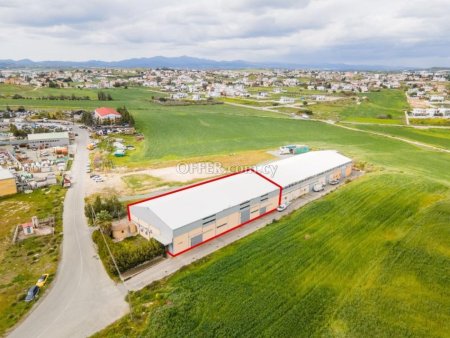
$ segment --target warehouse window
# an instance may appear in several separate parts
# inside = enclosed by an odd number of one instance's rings
[[[217,226],[217,228],[220,228],[226,225],[227,225],[227,223],[223,223],[223,224]]]
[[[202,219],[203,220],[209,220],[209,219],[214,217],[215,219],[216,214],[214,214],[209,216],[208,216]]]
[[[263,201],[264,201],[268,200],[269,196],[268,198],[268,194],[264,194],[266,195],[262,195],[260,198],[261,203]]]
[[[203,225],[206,225],[212,223],[216,221],[215,217],[214,219],[213,219],[203,222]]]

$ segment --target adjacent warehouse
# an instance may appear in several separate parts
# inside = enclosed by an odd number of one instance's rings
[[[44,133],[28,134],[28,143],[30,146],[43,147],[64,147],[69,145],[69,132],[55,132],[53,133]]]
[[[312,191],[313,187],[317,184],[326,185],[332,180],[340,179],[349,176],[352,170],[352,160],[331,149],[326,151],[315,151],[295,156],[255,168],[259,172],[264,174],[273,180],[283,188],[282,199],[283,203],[289,202],[299,197]]]
[[[130,220],[136,224],[139,234],[148,239],[153,238],[166,246],[169,254],[175,256],[226,233],[238,227],[274,211],[281,203],[288,202],[310,192],[315,184],[325,184],[331,180],[342,178],[351,174],[352,166],[352,160],[334,151],[318,151],[295,156],[242,172],[200,183],[129,205],[128,212]]]
[[[17,189],[15,176],[8,170],[4,169],[0,167],[0,197],[15,194],[17,193]]]

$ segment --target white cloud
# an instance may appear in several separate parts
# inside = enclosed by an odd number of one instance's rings
[[[96,0],[65,1],[61,0],[0,0],[0,58],[18,58],[75,60],[98,59],[111,60],[158,55],[176,56],[187,55],[220,59],[244,59],[252,61],[276,61],[328,63],[339,62],[354,63],[399,64],[425,66],[450,64],[450,1],[446,0],[358,0],[283,0],[279,1],[261,0],[197,0],[190,1]]]

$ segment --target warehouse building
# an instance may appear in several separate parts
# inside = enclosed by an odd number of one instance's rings
[[[332,150],[314,151],[273,162],[267,165],[259,166],[255,168],[258,172],[263,173],[278,184],[282,186],[282,203],[288,203],[295,199],[312,191],[315,185],[326,185],[331,181],[340,179],[349,176],[352,170],[352,160]]]
[[[4,169],[0,167],[0,197],[15,194],[17,193],[17,189],[15,176],[8,170]]]
[[[31,146],[42,147],[64,147],[69,145],[69,132],[55,132],[53,133],[44,133],[28,134],[28,144]]]
[[[318,151],[295,156],[242,172],[211,180],[180,189],[139,202],[134,203],[128,206],[129,219],[135,223],[139,234],[148,239],[153,238],[167,247],[167,251],[171,256],[176,256],[201,244],[276,210],[281,203],[289,202],[311,191],[315,184],[325,184],[331,180],[343,178],[351,174],[352,160],[334,151]]]
[[[209,240],[276,209],[279,204],[281,188],[259,174],[251,170],[208,181],[147,200],[133,204],[129,206],[129,216],[137,225],[139,234],[148,239],[152,237],[167,247],[169,254],[174,255],[178,254],[201,243]]]

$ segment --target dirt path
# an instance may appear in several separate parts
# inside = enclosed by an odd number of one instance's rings
[[[366,133],[374,135],[388,138],[401,141],[407,143],[418,146],[426,148],[437,151],[443,152],[450,153],[450,150],[425,143],[419,142],[396,136],[394,136],[378,132],[369,131],[342,125],[343,124],[337,124],[333,122],[327,121],[322,121],[324,122],[335,126],[338,127],[350,130],[355,131]]]

